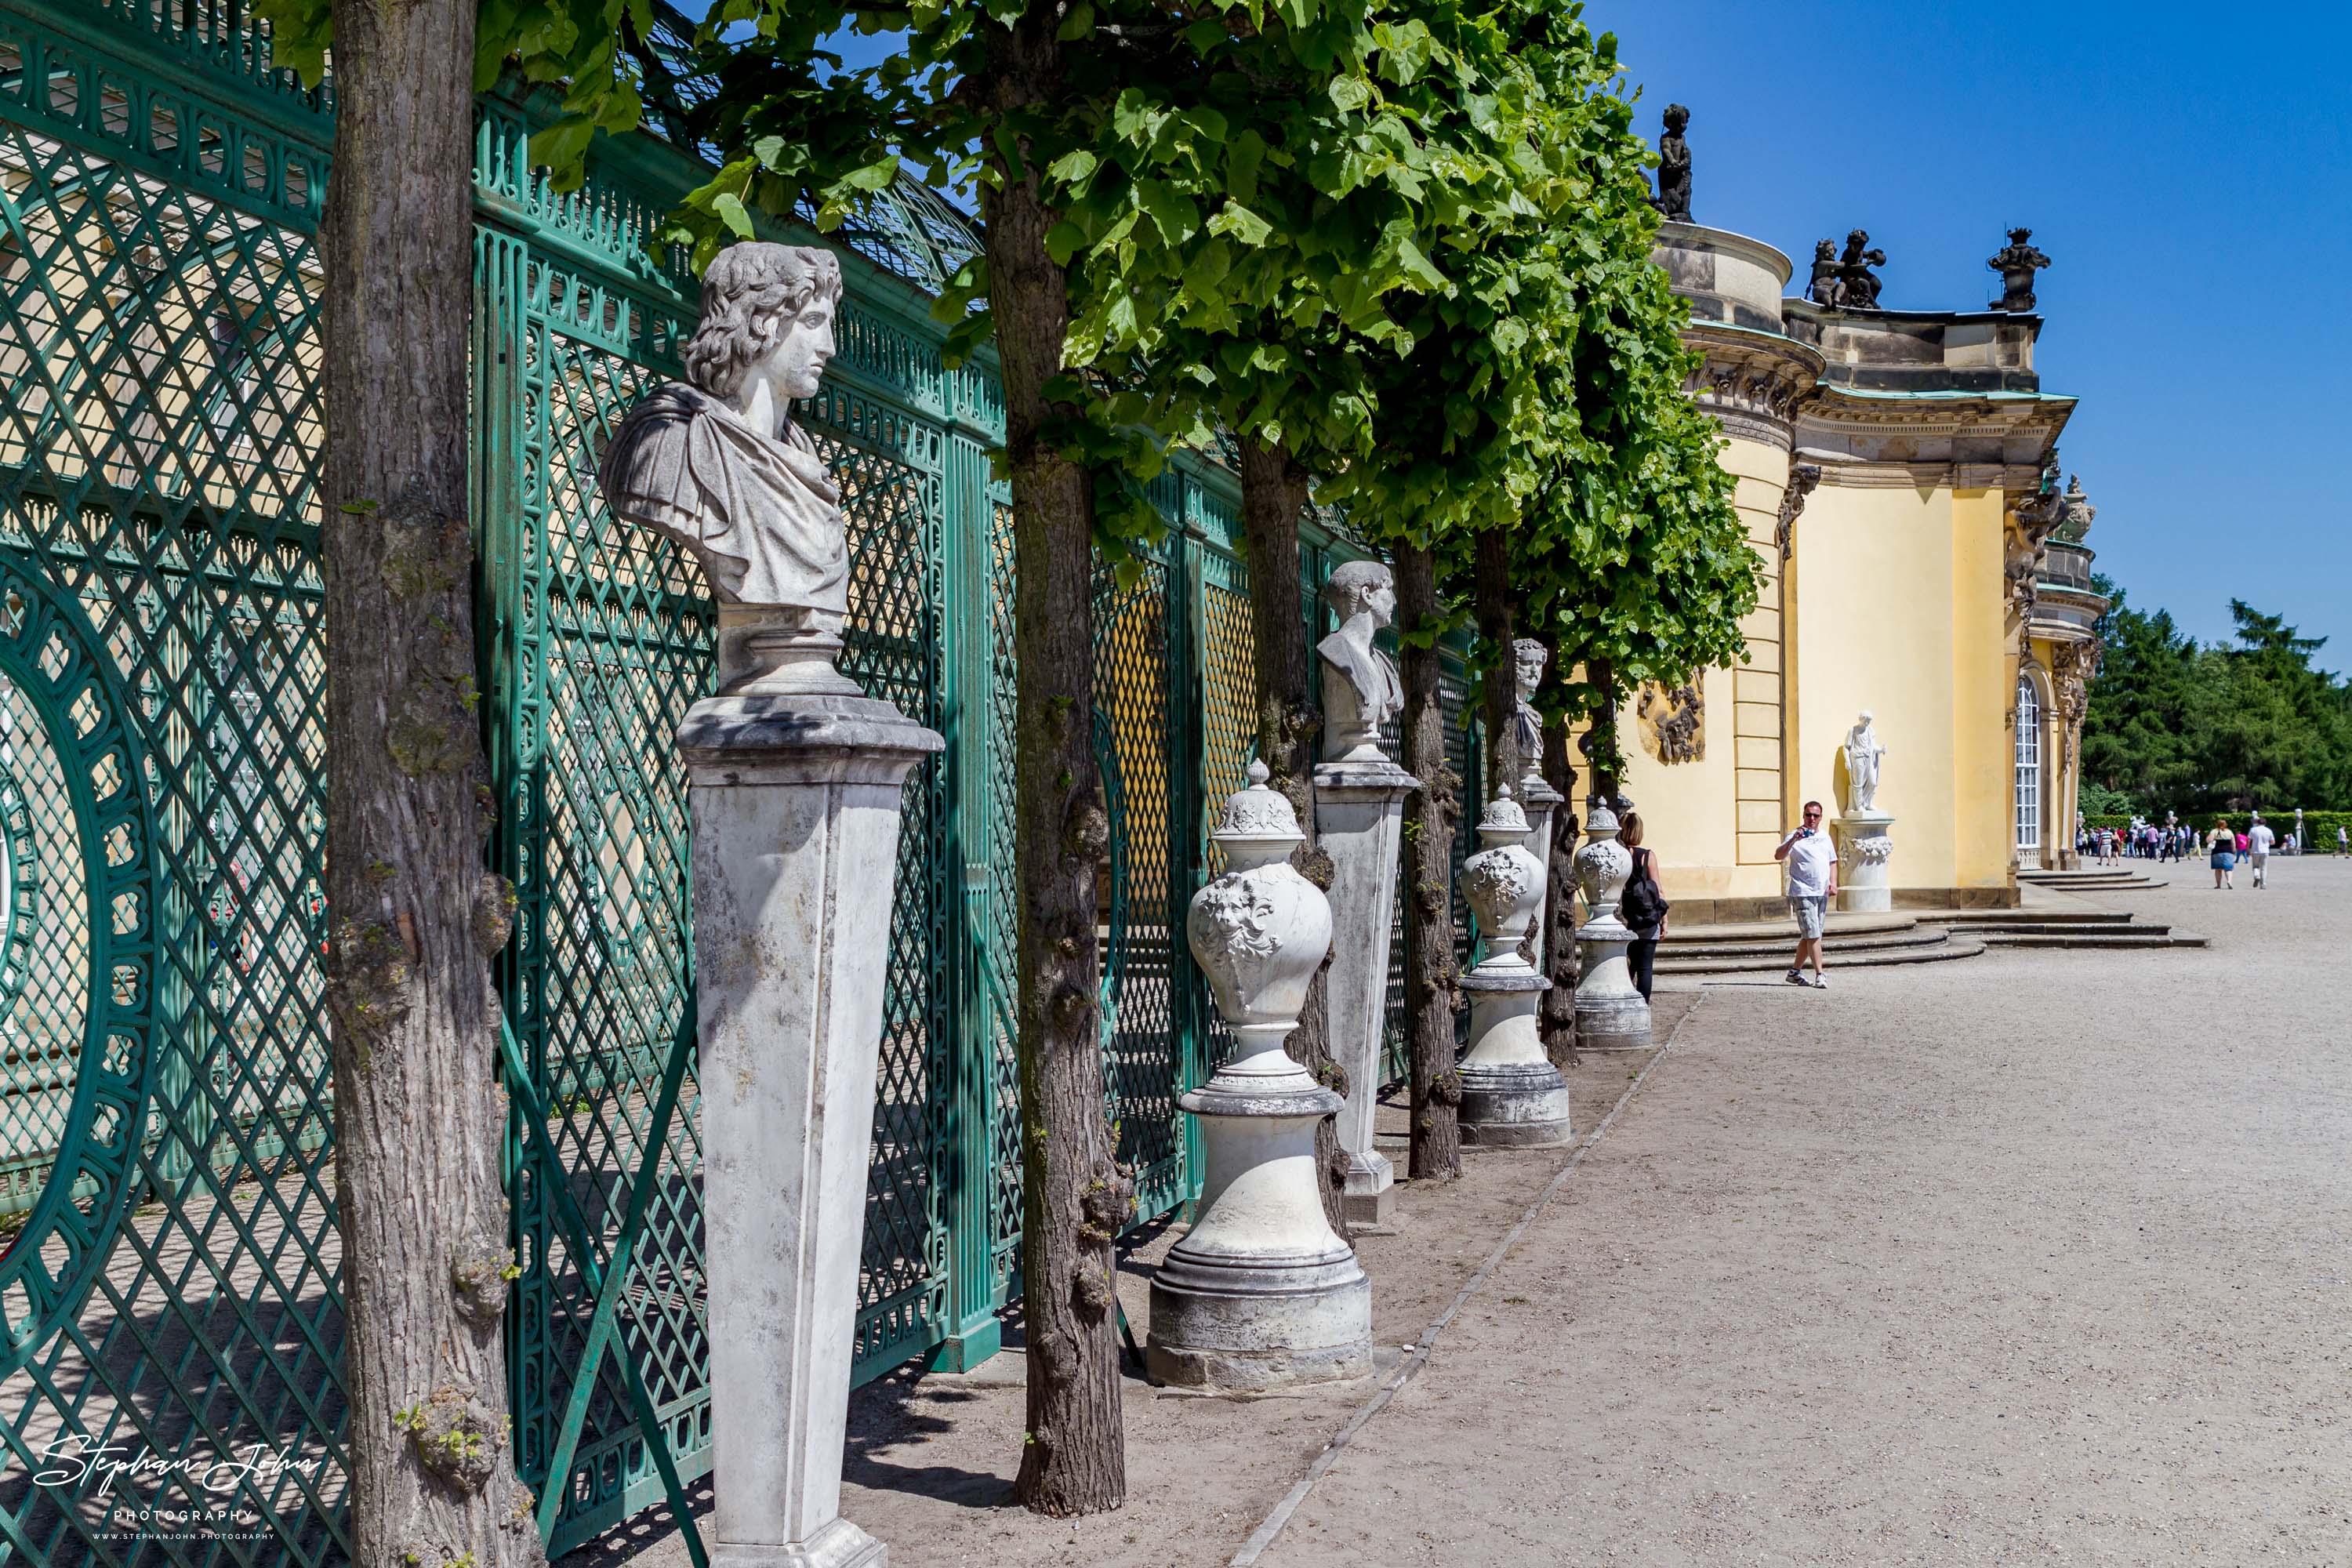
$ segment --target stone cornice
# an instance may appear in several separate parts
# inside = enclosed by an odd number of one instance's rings
[[[1694,321],[1682,333],[1684,342],[1702,354],[1702,364],[1685,380],[1685,387],[1700,407],[1717,417],[1727,436],[1757,441],[1786,450],[1791,446],[1791,425],[1802,405],[1813,395],[1823,362],[1817,351],[1774,333],[1717,322]]]
[[[1822,384],[1802,404],[1793,423],[1794,446],[1807,459],[1825,466],[1825,483],[1852,488],[1937,486],[2002,490],[2021,498],[2036,493],[2058,438],[2077,402],[2064,395],[2010,393],[1876,394]]]

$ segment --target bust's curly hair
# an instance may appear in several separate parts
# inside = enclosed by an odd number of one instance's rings
[[[1332,570],[1322,587],[1323,597],[1337,616],[1344,619],[1357,612],[1364,598],[1378,588],[1390,585],[1392,580],[1390,567],[1376,561],[1361,560],[1344,563]]]
[[[742,242],[722,249],[709,266],[702,283],[699,324],[683,356],[686,376],[694,385],[718,398],[730,398],[740,388],[750,366],[812,301],[820,296],[836,306],[844,288],[838,258],[829,250],[762,242]]]

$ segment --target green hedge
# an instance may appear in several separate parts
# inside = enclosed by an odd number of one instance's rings
[[[2331,853],[2336,847],[2336,832],[2339,825],[2352,832],[2352,811],[2305,811],[2305,829],[2307,838],[2306,847]],[[2181,818],[2200,833],[2209,832],[2217,817],[2227,822],[2233,830],[2243,831],[2250,823],[2247,812],[2227,812],[2202,816],[2185,816]],[[2083,822],[2092,828],[2127,828],[2131,819],[2128,815],[2104,814],[2084,816]],[[2263,818],[2282,839],[2295,827],[2292,808],[2283,812],[2263,812]]]

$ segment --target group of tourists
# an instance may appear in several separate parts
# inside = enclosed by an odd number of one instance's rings
[[[2231,830],[2225,821],[2217,818],[2212,828],[2200,833],[2189,824],[2168,819],[2164,825],[2152,824],[2136,816],[2127,827],[2078,827],[2075,852],[2084,863],[2118,868],[2126,858],[2184,862],[2200,856],[2228,852],[2232,858],[2232,868],[2221,868],[2216,860],[2215,870],[2233,869],[2235,861],[2251,858],[2258,836],[2265,846],[2260,852],[2265,860],[2273,851],[2287,855],[2325,852],[2325,847],[2303,844],[2298,834],[2289,833],[2283,840],[2263,822],[2260,813],[2252,813],[2246,831]],[[2336,828],[2336,853],[2352,852],[2352,834],[2340,825]],[[2259,874],[2254,886],[2265,885]],[[2218,879],[2217,886],[2233,885]]]
[[[2172,820],[2158,826],[2136,817],[2127,827],[2078,827],[2076,855],[2084,862],[2106,866],[2119,865],[2126,858],[2164,861],[2186,861],[2203,848],[2203,837],[2189,825]]]

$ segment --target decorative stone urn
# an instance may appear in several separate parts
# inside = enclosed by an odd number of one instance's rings
[[[1221,1392],[1244,1392],[1359,1377],[1371,1371],[1369,1282],[1350,1248],[1324,1217],[1315,1152],[1316,1126],[1344,1105],[1339,1093],[1318,1084],[1283,1048],[1332,938],[1331,914],[1324,894],[1288,863],[1303,837],[1287,799],[1266,787],[1267,769],[1254,762],[1247,787],[1230,797],[1215,835],[1229,868],[1193,897],[1187,935],[1221,1014],[1238,1039],[1237,1049],[1207,1086],[1181,1097],[1181,1108],[1200,1118],[1206,1173],[1197,1220],[1167,1256],[1152,1283],[1147,1358],[1155,1376],[1171,1385]]]
[[[1587,842],[1575,857],[1578,883],[1591,916],[1578,931],[1581,973],[1573,1006],[1580,1050],[1644,1049],[1652,1043],[1652,1010],[1633,982],[1626,952],[1634,933],[1618,918],[1618,905],[1633,869],[1633,854],[1616,840],[1621,825],[1612,804],[1597,795],[1588,802]]]
[[[1551,986],[1521,950],[1540,913],[1545,889],[1545,868],[1526,845],[1532,833],[1525,813],[1505,786],[1488,805],[1476,831],[1485,847],[1464,863],[1463,891],[1477,919],[1485,953],[1479,964],[1459,983],[1471,998],[1470,1046],[1458,1068],[1462,1095],[1458,1116],[1464,1142],[1471,1146],[1533,1146],[1562,1144],[1572,1139],[1567,1086],[1543,1048],[1537,1018],[1542,994]]]

